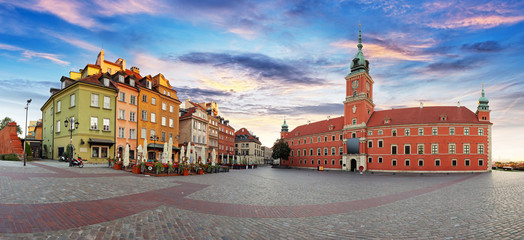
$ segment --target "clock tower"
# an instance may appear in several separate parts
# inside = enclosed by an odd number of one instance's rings
[[[359,25],[358,52],[352,60],[350,66],[351,72],[345,77],[346,81],[346,97],[344,103],[344,129],[348,130],[365,128],[370,117],[374,111],[373,94],[373,84],[374,82],[369,74],[369,61],[365,59],[362,50],[362,40],[360,27],[360,23]]]

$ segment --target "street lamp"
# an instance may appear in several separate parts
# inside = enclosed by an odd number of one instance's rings
[[[159,137],[155,135],[152,135],[150,138],[150,140],[154,141],[153,150],[154,148],[154,160],[157,160],[156,145],[156,141],[160,140],[159,139]]]
[[[70,147],[69,145],[71,152],[71,157],[69,159],[69,165],[71,168],[72,164],[72,159],[74,155],[74,149],[72,145],[72,132],[76,129],[78,128],[79,123],[77,120],[74,124],[74,128],[73,125],[69,128],[70,134]],[[64,122],[66,128],[68,128],[69,121],[66,119]],[[70,123],[73,124],[72,122]]]
[[[26,166],[26,162],[27,156],[26,152],[27,138],[27,134],[28,126],[27,128],[28,111],[28,107],[32,100],[33,99],[29,99],[28,101],[27,99],[27,103],[25,108],[26,112],[26,126],[24,132],[25,132],[24,143],[23,150],[24,148],[24,166]]]

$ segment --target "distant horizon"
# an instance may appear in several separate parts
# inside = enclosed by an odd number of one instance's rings
[[[448,2],[442,1],[373,1],[363,0],[334,2],[240,1],[179,1],[149,0],[140,2],[125,0],[107,2],[74,0],[57,3],[43,0],[1,1],[0,18],[4,25],[0,32],[0,91],[5,92],[0,98],[0,112],[16,121],[21,127],[25,127],[25,102],[31,97],[28,121],[42,118],[40,108],[49,97],[49,88],[60,88],[59,78],[94,62],[103,47],[106,59],[113,62],[119,58],[126,59],[126,69],[137,65],[142,75],[162,73],[178,93],[180,102],[188,98],[196,102],[216,101],[219,105],[220,115],[226,118],[235,129],[246,128],[260,138],[264,146],[271,147],[279,137],[280,128],[285,117],[291,130],[300,125],[342,115],[345,96],[345,77],[349,72],[350,62],[357,52],[358,30],[361,23],[364,56],[370,63],[370,74],[374,81],[374,102],[377,110],[394,108],[417,107],[421,101],[427,106],[456,106],[457,102],[475,113],[483,82],[489,103],[493,125],[493,161],[524,161],[524,153],[521,149],[524,142],[524,123],[524,72],[520,69],[524,62],[524,2],[473,1]]]

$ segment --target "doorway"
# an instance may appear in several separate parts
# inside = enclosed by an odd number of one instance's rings
[[[351,166],[350,171],[352,172],[356,171],[357,165],[357,161],[354,159],[352,159],[351,162]]]

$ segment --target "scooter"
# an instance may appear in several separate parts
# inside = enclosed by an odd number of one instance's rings
[[[68,162],[68,159],[64,156],[60,156],[59,159],[59,161],[64,162]]]
[[[74,159],[74,157],[71,161],[70,167],[78,166],[79,168],[83,168],[84,166],[83,161],[81,157],[78,157],[78,159]]]

